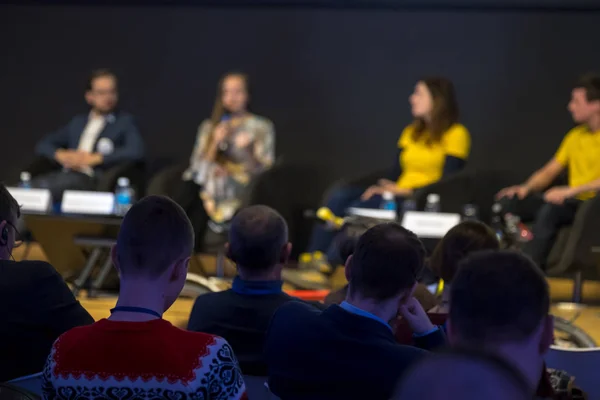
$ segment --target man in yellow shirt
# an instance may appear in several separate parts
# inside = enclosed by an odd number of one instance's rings
[[[534,173],[525,183],[503,189],[497,195],[498,200],[515,199],[516,203],[535,193],[542,193],[543,203],[536,214],[533,229],[533,238],[525,247],[524,251],[529,254],[540,267],[544,268],[546,260],[554,242],[557,233],[561,226],[571,224],[581,203],[594,197],[600,188],[600,75],[589,74],[581,78],[573,90],[568,108],[575,122],[581,124],[568,132],[554,157],[543,167]],[[566,167],[568,171],[568,185],[548,188],[551,184]],[[519,205],[511,201],[505,203],[508,209]]]

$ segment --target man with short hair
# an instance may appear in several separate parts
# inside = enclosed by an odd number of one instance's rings
[[[432,325],[425,312],[413,295],[417,282],[417,277],[424,264],[425,250],[416,235],[396,224],[390,223],[369,228],[359,239],[353,254],[346,262],[345,270],[349,285],[346,301],[339,305],[332,305],[322,312],[304,304],[293,302],[284,305],[275,313],[268,334],[265,349],[267,363],[269,367],[269,385],[273,393],[282,398],[299,399],[389,399],[399,377],[407,367],[426,353],[421,349],[397,344],[389,322],[400,313],[405,318],[415,334],[415,342],[419,347],[432,348],[444,344],[444,335],[439,328]]]
[[[188,330],[210,333],[223,337],[230,343],[239,361],[243,375],[266,376],[267,372],[263,349],[267,328],[274,313],[283,304],[297,299],[286,294],[282,290],[281,270],[289,258],[292,246],[289,242],[287,224],[281,215],[268,206],[257,205],[241,209],[231,222],[227,247],[228,257],[236,263],[238,275],[233,282],[232,288],[226,291],[202,295],[197,298],[191,313]]]
[[[574,121],[579,125],[569,131],[552,159],[543,167],[537,171],[524,183],[503,189],[496,196],[503,205],[504,211],[517,214],[524,220],[534,220],[532,231],[533,239],[525,245],[524,250],[540,268],[545,269],[547,260],[559,230],[563,226],[573,223],[577,211],[583,202],[595,197],[600,188],[600,113],[600,75],[588,74],[579,79],[572,91],[568,108]],[[568,169],[568,182],[566,186],[550,187],[560,174]]]
[[[93,319],[75,298],[62,278],[50,264],[42,261],[23,261],[17,262],[12,259],[12,253],[19,236],[15,226],[20,215],[19,205],[4,186],[0,183],[0,383],[19,377],[41,372],[53,343],[62,333],[74,327],[94,323]]]
[[[430,356],[420,362],[403,377],[398,389],[392,400],[414,400],[418,399],[435,400],[457,399],[464,400],[531,400],[533,394],[520,373],[502,359],[488,353],[463,350],[456,350],[443,354]]]
[[[183,209],[167,197],[149,196],[136,203],[124,217],[112,255],[113,263],[119,272],[121,281],[119,298],[108,319],[101,320],[90,326],[74,329],[61,336],[54,344],[43,375],[43,391],[47,398],[57,399],[78,397],[103,398],[150,398],[239,399],[245,397],[245,385],[234,354],[226,340],[209,334],[190,332],[175,327],[161,317],[176,300],[184,285],[194,241],[192,226]]]
[[[451,305],[447,327],[449,340],[452,345],[480,349],[494,353],[504,358],[517,368],[523,374],[532,390],[537,388],[544,371],[544,356],[553,341],[553,321],[549,313],[550,302],[548,285],[542,273],[531,259],[519,253],[510,251],[488,251],[475,254],[463,261],[453,281],[450,294]]]
[[[36,177],[31,181],[34,187],[50,188],[54,201],[61,201],[63,191],[69,189],[94,190],[97,179],[108,168],[124,162],[142,160],[144,154],[143,141],[131,115],[117,110],[118,96],[116,75],[108,69],[98,69],[91,73],[86,87],[85,98],[91,109],[89,113],[76,116],[65,126],[44,138],[37,144],[36,154],[44,157],[59,169]]]

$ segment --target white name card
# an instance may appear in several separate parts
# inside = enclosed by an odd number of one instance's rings
[[[447,232],[461,221],[461,217],[459,214],[439,213],[409,211],[404,214],[402,221],[402,226],[407,229],[410,230],[420,237],[427,238],[442,238]]]
[[[71,214],[109,215],[114,213],[114,194],[110,192],[102,192],[84,191],[68,190],[63,192],[63,197],[61,207],[61,212]]]
[[[51,210],[52,204],[51,192],[47,189],[22,188],[16,187],[8,187],[7,189],[9,192],[15,199],[20,206],[22,211],[26,212],[45,213]]]
[[[392,221],[396,220],[397,216],[396,211],[392,210],[377,209],[359,208],[351,207],[346,210],[349,215],[361,217],[370,218],[381,220],[388,220]]]

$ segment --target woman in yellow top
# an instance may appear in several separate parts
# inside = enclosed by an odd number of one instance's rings
[[[418,81],[409,100],[414,121],[404,129],[399,139],[397,152],[392,173],[387,179],[381,179],[377,184],[367,189],[349,186],[338,188],[329,198],[325,205],[336,215],[343,215],[348,207],[380,208],[383,193],[388,192],[395,194],[399,210],[404,199],[410,197],[416,189],[429,185],[463,168],[470,152],[470,135],[467,129],[458,122],[459,110],[453,84],[446,78],[426,78]],[[308,250],[319,259],[325,251],[331,264],[336,261],[336,251],[332,243],[336,233],[329,231],[323,226],[316,226],[313,232]]]

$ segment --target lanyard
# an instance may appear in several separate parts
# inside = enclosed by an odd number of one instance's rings
[[[153,310],[147,308],[130,306],[118,306],[110,310],[111,314],[115,312],[123,312],[138,313],[147,314],[155,316],[159,318],[162,318],[161,314]]]

